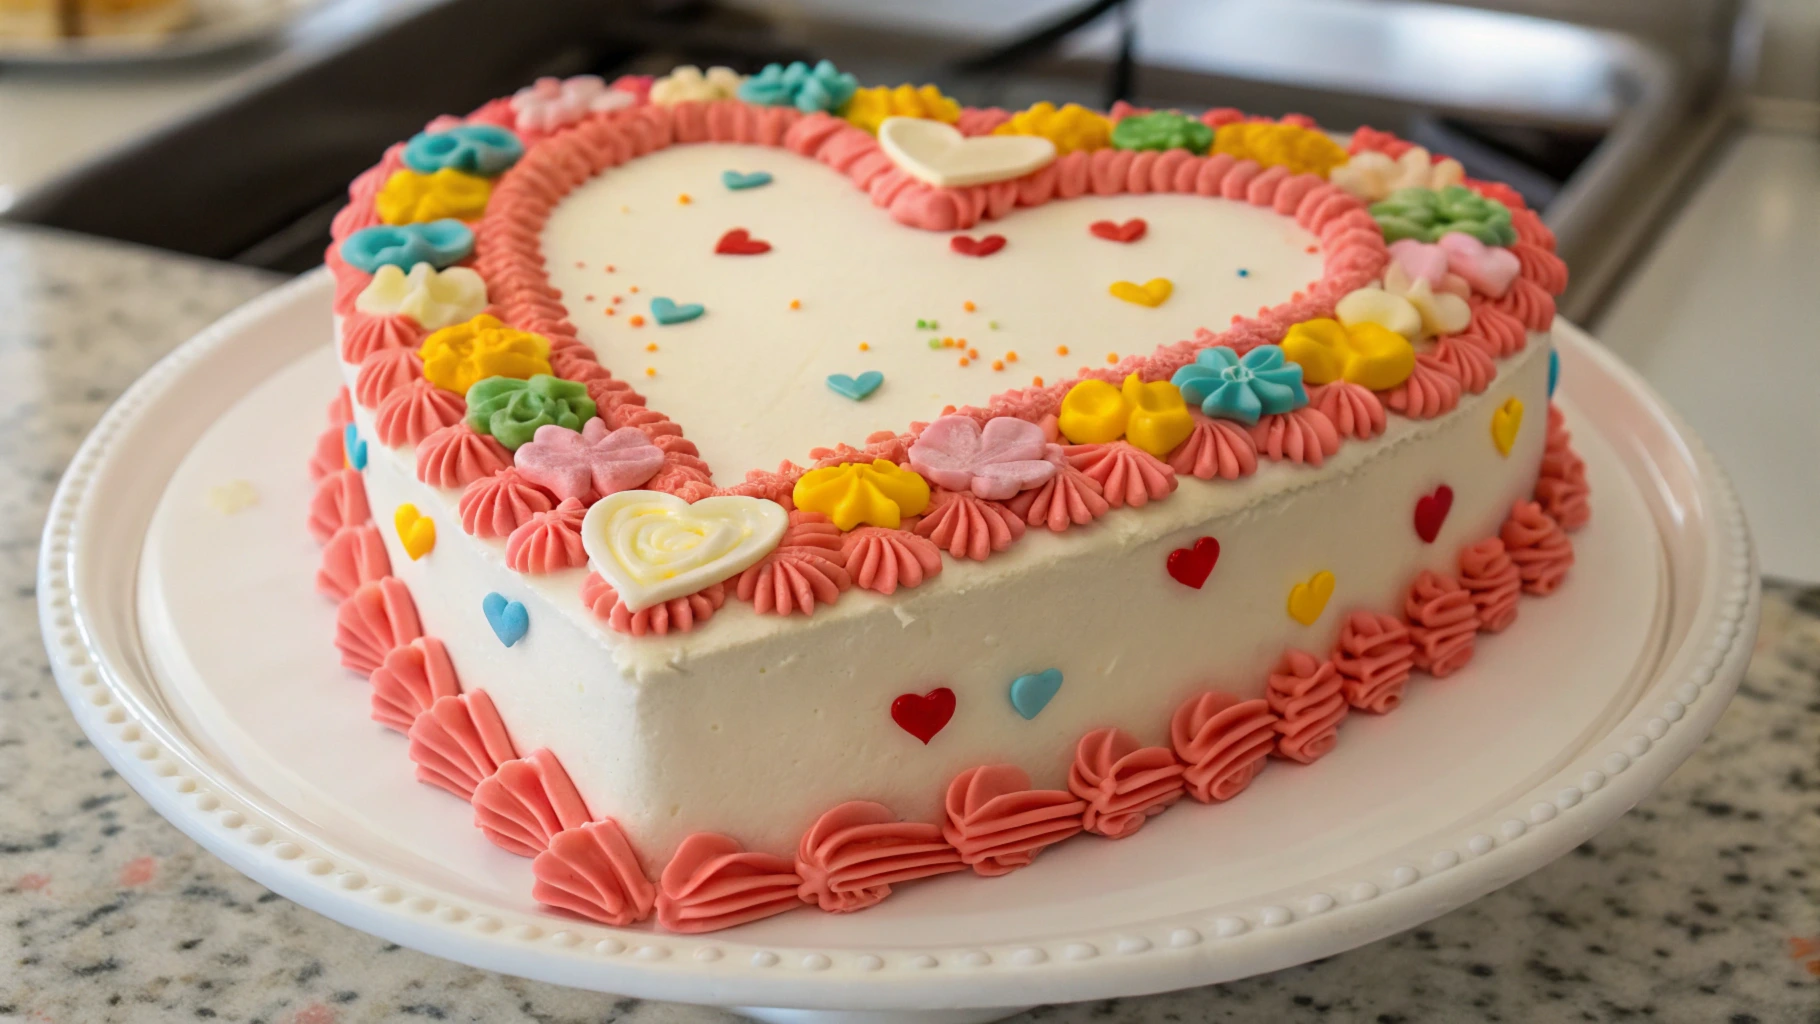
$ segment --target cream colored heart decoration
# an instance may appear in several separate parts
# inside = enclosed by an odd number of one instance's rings
[[[880,146],[894,164],[915,178],[936,187],[953,188],[1015,179],[1044,167],[1056,158],[1056,148],[1050,140],[1035,136],[1014,135],[966,137],[949,124],[922,118],[889,117],[880,125],[877,136]]]
[[[687,595],[733,576],[756,563],[780,543],[788,523],[788,513],[775,502],[744,496],[715,496],[691,504],[664,492],[632,489],[611,495],[591,505],[583,521],[582,539],[591,567],[615,588],[628,610],[635,612]]]

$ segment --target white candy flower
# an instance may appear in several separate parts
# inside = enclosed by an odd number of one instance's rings
[[[671,105],[683,102],[707,102],[735,98],[744,78],[732,69],[719,66],[709,68],[705,74],[698,66],[682,65],[653,83],[649,95],[650,102],[659,105]]]
[[[1418,187],[1437,190],[1464,181],[1463,165],[1449,157],[1433,162],[1430,152],[1421,147],[1413,147],[1394,160],[1382,152],[1364,151],[1352,156],[1347,163],[1333,169],[1328,178],[1336,186],[1367,203],[1380,201],[1401,188]]]
[[[1336,318],[1348,326],[1363,322],[1375,323],[1404,336],[1412,342],[1428,337],[1458,334],[1470,324],[1471,312],[1467,301],[1459,295],[1446,291],[1436,292],[1426,279],[1411,276],[1399,264],[1391,263],[1382,282],[1350,292],[1336,303]]]
[[[427,263],[421,262],[414,265],[408,275],[395,265],[381,266],[356,300],[356,310],[371,315],[407,315],[431,331],[466,321],[486,310],[488,289],[478,272],[464,267],[452,267],[439,271]]]

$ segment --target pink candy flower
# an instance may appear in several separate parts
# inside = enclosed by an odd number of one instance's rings
[[[1058,465],[1046,459],[1046,438],[1040,425],[1012,417],[995,417],[982,426],[968,416],[950,415],[932,421],[908,451],[912,468],[927,479],[953,491],[970,490],[978,497],[991,500],[1007,500],[1021,491],[1043,484],[1057,472]]]
[[[638,98],[632,93],[609,87],[603,79],[588,74],[564,79],[549,77],[540,78],[532,85],[519,90],[510,101],[516,115],[515,124],[520,131],[551,132],[579,121],[591,113],[617,110],[634,104]]]
[[[559,500],[573,498],[589,505],[603,496],[639,487],[663,467],[665,455],[637,428],[623,427],[609,433],[604,422],[598,417],[589,419],[580,433],[554,424],[539,427],[532,441],[520,447],[513,458],[521,477],[554,493]]]

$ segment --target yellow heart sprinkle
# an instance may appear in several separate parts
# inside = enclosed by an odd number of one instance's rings
[[[1329,571],[1319,571],[1306,582],[1294,584],[1290,592],[1288,602],[1288,614],[1302,625],[1312,625],[1322,614],[1335,589],[1335,577]]]
[[[414,504],[406,503],[399,506],[394,513],[394,525],[405,552],[414,561],[429,553],[435,546],[436,534],[434,521],[420,513]]]
[[[1493,414],[1491,426],[1492,438],[1501,455],[1507,458],[1513,447],[1522,423],[1524,411],[1523,403],[1517,397],[1510,397]]]
[[[1172,281],[1164,278],[1154,278],[1141,285],[1128,281],[1119,281],[1112,284],[1108,290],[1113,297],[1135,304],[1153,308],[1158,307],[1169,298],[1173,290]]]

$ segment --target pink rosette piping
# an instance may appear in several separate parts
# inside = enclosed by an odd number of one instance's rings
[[[1180,799],[1184,791],[1183,766],[1168,747],[1143,747],[1135,737],[1117,728],[1103,728],[1089,733],[1079,742],[1068,780],[1069,791],[1087,803],[1082,818],[1083,829],[1117,840],[1135,834],[1148,818],[1161,813]]]
[[[1589,487],[1586,481],[1585,462],[1570,448],[1566,431],[1561,429],[1549,431],[1539,476],[1533,496],[1547,514],[1566,531],[1573,532],[1583,527],[1590,520]]]
[[[587,510],[578,499],[568,498],[551,511],[535,513],[508,536],[506,548],[507,566],[517,572],[531,574],[543,574],[586,565],[588,559],[581,539],[581,526]]]
[[[628,609],[612,586],[596,573],[590,572],[581,586],[581,601],[614,631],[635,636],[653,635],[662,636],[672,631],[686,633],[708,620],[726,601],[726,587],[724,583],[715,583],[694,594],[674,599],[634,612]]]
[[[1480,297],[1475,297],[1469,300],[1471,311],[1471,325],[1468,333],[1483,340],[1498,359],[1507,358],[1523,350],[1527,344],[1527,332],[1522,322],[1503,309]]]
[[[492,475],[472,482],[465,489],[457,505],[464,531],[473,536],[484,538],[506,538],[536,514],[549,511],[555,507],[553,496],[524,478],[514,467],[507,467]]]
[[[353,313],[344,317],[341,324],[341,358],[344,363],[359,365],[374,352],[391,348],[416,349],[425,337],[425,332],[414,320],[401,314],[377,316],[359,313]]]
[[[1514,622],[1518,613],[1518,598],[1522,584],[1518,570],[1506,552],[1503,541],[1497,537],[1491,537],[1469,546],[1461,552],[1459,560],[1461,583],[1472,596],[1481,630],[1492,633],[1501,632]]]
[[[462,487],[500,472],[511,464],[511,453],[495,439],[475,432],[464,420],[436,430],[423,439],[416,452],[416,475],[420,481],[433,487],[448,489]]]
[[[1191,475],[1202,480],[1221,479],[1232,480],[1253,474],[1257,467],[1257,446],[1251,434],[1239,425],[1230,421],[1207,417],[1198,412],[1190,411],[1193,426],[1190,434],[1168,457],[1168,464],[1176,473]]]
[[[1111,508],[1141,507],[1150,501],[1165,498],[1179,486],[1175,470],[1167,463],[1125,441],[1117,441],[1109,444],[1093,444],[1065,447],[1064,451],[1071,465],[1100,485],[1105,499]]]
[[[1025,532],[1025,521],[1003,503],[976,497],[973,493],[935,488],[928,510],[915,525],[915,533],[928,539],[955,558],[983,560],[993,553],[1007,548]]]
[[[686,838],[661,874],[656,908],[658,924],[669,931],[691,934],[714,931],[770,917],[803,906],[798,891],[802,883],[790,859],[745,849],[734,839],[715,833],[699,832]]]
[[[423,377],[423,364],[415,349],[388,347],[374,350],[361,360],[353,393],[363,408],[377,409],[389,394]]]
[[[1496,377],[1497,368],[1488,343],[1471,335],[1456,335],[1440,338],[1433,353],[1435,361],[1455,378],[1466,392],[1477,394],[1484,392]]]
[[[1065,790],[1031,790],[1028,774],[1012,765],[987,765],[964,771],[950,783],[945,796],[944,838],[961,854],[962,861],[981,876],[997,876],[1028,865],[1045,848],[1081,832],[1086,803]]]
[[[615,819],[608,818],[562,830],[550,838],[547,848],[533,858],[533,898],[543,904],[594,921],[616,927],[624,927],[647,919],[656,907],[657,889],[649,880],[625,832]]]
[[[414,446],[437,430],[461,421],[465,412],[465,403],[461,396],[419,379],[393,391],[382,401],[375,415],[375,431],[380,441],[388,447]]]
[[[1461,384],[1446,365],[1431,353],[1417,354],[1415,369],[1406,381],[1383,394],[1384,404],[1391,410],[1412,419],[1421,420],[1433,419],[1453,410],[1458,404],[1461,393]]]
[[[331,425],[319,435],[308,464],[308,470],[311,481],[316,482],[346,466],[345,437],[344,428]]]
[[[853,584],[846,566],[841,531],[822,514],[800,511],[791,512],[789,525],[778,547],[735,579],[735,596],[753,604],[756,613],[786,615],[798,611],[811,616],[817,605],[831,604]]]
[[[341,665],[365,678],[382,664],[392,650],[422,636],[422,630],[409,589],[393,576],[363,584],[338,606],[335,644],[341,655]]]
[[[1480,626],[1475,602],[1471,593],[1457,579],[1425,570],[1413,583],[1405,600],[1404,613],[1409,623],[1409,638],[1414,645],[1413,662],[1416,667],[1438,678],[1450,675],[1467,664],[1474,653],[1474,641]]]
[[[339,529],[368,522],[371,518],[363,481],[359,472],[350,468],[342,468],[329,473],[320,480],[311,501],[307,526],[318,543],[326,544]]]
[[[1568,268],[1564,262],[1552,252],[1534,243],[1520,241],[1508,248],[1518,259],[1521,277],[1533,283],[1551,295],[1560,295],[1566,288],[1569,278]]]
[[[331,400],[326,410],[328,419],[331,426],[338,429],[343,428],[349,423],[353,421],[353,405],[347,385],[343,385],[336,390],[335,398]]]
[[[1376,714],[1383,714],[1395,709],[1400,703],[1414,663],[1415,646],[1410,642],[1410,630],[1396,618],[1367,611],[1355,611],[1348,616],[1333,655],[1333,665],[1344,680],[1343,691],[1350,706]]]
[[[1564,579],[1574,560],[1572,545],[1558,524],[1536,502],[1517,502],[1500,530],[1500,537],[1512,562],[1516,565],[1526,593],[1538,596],[1550,595]]]
[[[893,594],[898,587],[914,588],[940,573],[942,566],[939,547],[932,541],[907,530],[861,527],[847,535],[843,542],[845,567],[858,587],[887,595]]]
[[[1327,384],[1308,388],[1310,408],[1314,408],[1327,418],[1339,437],[1368,440],[1381,434],[1386,429],[1387,417],[1383,403],[1375,393],[1354,382],[1338,380]]]
[[[1269,677],[1266,697],[1269,707],[1281,720],[1275,725],[1280,735],[1276,752],[1279,756],[1305,764],[1313,763],[1332,749],[1337,741],[1337,731],[1349,708],[1337,670],[1331,661],[1317,659],[1303,651],[1288,649]]]
[[[407,735],[419,716],[441,698],[460,694],[459,682],[446,649],[438,639],[420,637],[408,643],[393,649],[369,677],[371,691],[371,718],[388,728]]]
[[[415,777],[420,782],[441,788],[465,800],[471,800],[478,785],[496,772],[500,765],[519,757],[493,703],[484,690],[475,690],[457,695],[440,697],[418,716],[409,729],[409,757],[416,766]]]
[[[877,904],[890,894],[892,885],[964,869],[960,853],[944,840],[939,825],[901,821],[884,805],[867,801],[848,801],[822,814],[799,842],[794,869],[801,881],[797,891],[799,898],[831,913],[855,912]]]
[[[584,801],[553,753],[541,748],[527,757],[502,762],[494,773],[476,784],[472,800],[476,825],[497,847],[531,858],[548,848],[550,838],[564,830],[585,825],[591,820]]]
[[[1171,744],[1177,758],[1186,764],[1183,780],[1187,794],[1201,804],[1228,800],[1242,792],[1264,768],[1269,757],[1276,750],[1279,720],[1265,699],[1242,701],[1228,693],[1208,691],[1187,700],[1172,716],[1170,727]]]
[[[380,530],[369,522],[341,527],[330,538],[324,547],[316,579],[317,591],[338,602],[347,599],[362,585],[391,575],[389,559]]]
[[[1304,407],[1288,413],[1263,416],[1250,432],[1259,454],[1276,461],[1287,461],[1317,467],[1339,450],[1340,436],[1332,421],[1316,408]]]
[[[1545,331],[1551,328],[1556,312],[1556,305],[1552,295],[1534,282],[1518,277],[1504,295],[1490,300],[1489,305],[1510,315],[1525,328],[1532,331]]]
[[[1104,497],[1099,483],[1071,465],[1062,465],[1054,476],[1037,489],[1021,493],[1007,503],[1007,507],[1031,526],[1043,526],[1054,532],[1062,532],[1073,526],[1083,526],[1104,515],[1111,507]]]

